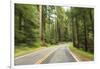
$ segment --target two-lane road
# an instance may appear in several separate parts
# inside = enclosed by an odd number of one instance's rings
[[[76,61],[72,55],[70,53],[67,48],[65,44],[64,44],[60,46],[59,46],[57,50],[49,57],[42,63],[59,63],[72,62],[76,62]]]
[[[26,55],[19,57],[14,60],[15,65],[30,65],[40,63],[44,64],[51,63],[59,63],[72,62],[76,62],[76,61],[69,51],[66,45],[68,44],[60,44],[54,47],[46,48],[37,52]]]

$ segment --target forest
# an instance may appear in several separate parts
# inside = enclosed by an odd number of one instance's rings
[[[32,47],[36,48],[43,47],[47,47],[51,45],[56,45],[62,42],[72,42],[74,47],[78,48],[76,49],[81,49],[85,51],[86,52],[94,53],[94,8],[78,7],[65,7],[61,6],[47,5],[42,5],[24,4],[17,4],[17,3],[13,6],[15,7],[14,18],[14,26],[15,30],[14,31],[15,35],[14,40],[15,38],[15,51],[18,48],[23,47],[27,47],[32,48]]]

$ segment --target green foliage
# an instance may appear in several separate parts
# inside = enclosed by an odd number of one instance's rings
[[[66,9],[63,7],[57,6],[53,6],[47,5],[49,6],[44,5],[40,5],[24,4],[15,4],[15,26],[15,32],[14,30],[15,36],[15,46],[18,47],[26,45],[28,47],[36,47],[47,46],[49,44],[56,44],[60,42],[66,42],[73,41],[74,46],[78,48],[82,48],[83,50],[88,51],[94,52],[94,9],[92,8],[86,8],[70,7],[70,9]]]
[[[79,48],[83,48],[85,51],[89,51],[94,52],[93,48],[94,50],[94,35],[93,37],[94,33],[94,21],[93,16],[94,18],[94,12],[93,14],[94,9],[92,8],[80,8],[74,7],[76,8],[71,8],[70,12],[71,11],[72,26],[73,28],[73,38],[74,46]]]
[[[34,43],[35,42],[39,39],[36,37],[40,37],[39,36],[38,32],[40,32],[36,30],[39,30],[39,19],[38,15],[39,17],[37,6],[34,6],[30,4],[15,4],[15,45],[19,45],[23,43],[27,44],[28,45],[33,45]]]

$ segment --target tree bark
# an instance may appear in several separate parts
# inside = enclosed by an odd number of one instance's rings
[[[94,17],[92,15],[92,9],[90,9],[89,15],[90,13],[90,18],[92,25],[92,31],[94,35]],[[93,11],[94,13],[94,10]]]
[[[75,24],[76,22],[76,28],[77,40],[77,48],[79,48],[79,33],[78,26],[79,28],[77,18],[76,16],[75,22],[76,20]]]
[[[87,31],[86,26],[87,28],[86,24],[85,20],[86,20],[84,15],[83,15],[84,27],[84,31],[85,43],[85,51],[88,51],[87,42]]]
[[[41,5],[39,6],[40,12],[40,36],[41,44],[43,47],[45,42],[44,39],[45,41],[44,36],[44,27],[43,14],[43,6]]]
[[[22,15],[23,14],[19,13],[19,30],[22,30]]]
[[[73,46],[75,46],[76,48],[75,39],[75,35],[74,26],[74,22],[73,17],[71,17],[72,21],[72,32],[73,40],[72,38],[73,42]]]

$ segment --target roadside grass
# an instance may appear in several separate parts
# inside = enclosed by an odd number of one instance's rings
[[[18,46],[15,46],[14,52],[14,56],[15,58],[23,55],[28,54],[32,52],[33,52],[46,48],[48,48],[57,47],[55,45],[47,44],[47,46],[45,47],[44,45],[43,47],[39,44],[41,43],[36,42],[38,43],[36,43],[32,46],[27,46],[29,45],[22,44]]]
[[[20,48],[16,47],[15,52],[15,57],[21,56],[26,54],[40,50],[45,48],[46,47],[41,47],[37,48],[33,47],[29,47],[21,46],[23,47],[18,47]]]
[[[94,59],[94,54],[87,52],[83,51],[85,50],[79,49],[74,47],[72,43],[69,43],[69,48],[73,53],[74,54],[75,54],[77,58],[81,61],[93,61]]]
[[[20,56],[33,52],[40,50],[45,48],[46,47],[41,47],[39,43],[35,43],[33,46],[29,46],[24,44],[18,45],[20,46],[15,46],[14,52],[14,56],[15,58],[19,56]]]
[[[15,57],[21,56],[29,53],[37,51],[44,48],[45,47],[34,48],[36,47],[30,47],[32,48],[26,47],[19,47],[21,48],[16,48],[15,51]]]

